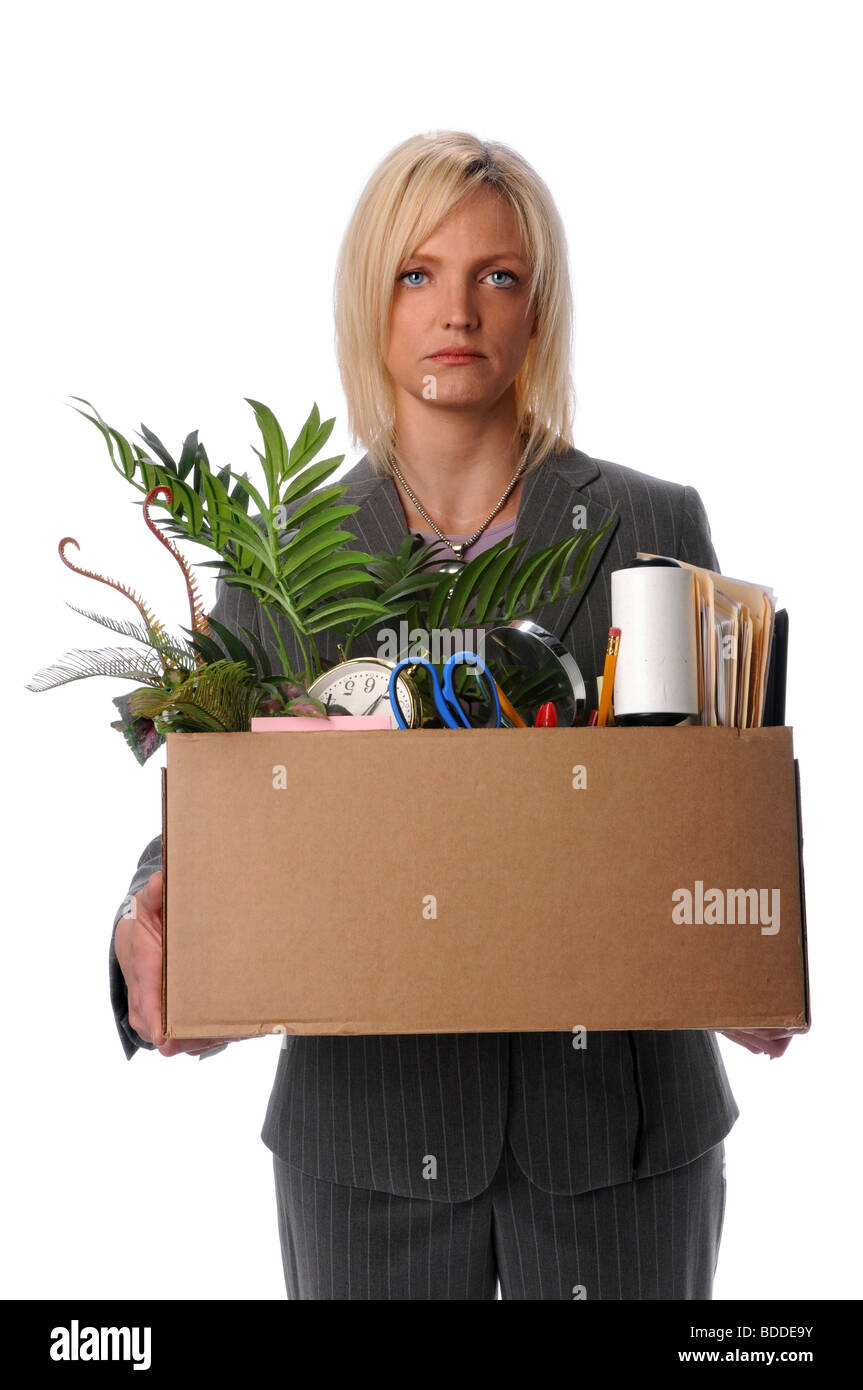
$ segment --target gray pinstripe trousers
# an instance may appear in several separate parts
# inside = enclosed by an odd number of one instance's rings
[[[495,1299],[498,1280],[503,1300],[710,1300],[723,1226],[726,1194],[724,1140],[688,1164],[651,1176],[574,1195],[552,1195],[532,1183],[520,1168],[507,1138],[493,1182],[473,1199],[453,1203],[405,1197],[316,1178],[273,1155],[280,1240],[288,1299],[445,1300]]]

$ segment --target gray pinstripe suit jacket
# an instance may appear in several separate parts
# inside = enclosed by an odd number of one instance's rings
[[[450,1202],[473,1197],[490,1183],[498,1166],[506,1130],[523,1171],[541,1188],[557,1194],[574,1194],[661,1172],[691,1161],[724,1138],[739,1115],[713,1031],[591,1033],[584,1050],[575,1050],[569,1033],[288,1037],[281,1051],[261,1136],[268,1148],[307,1173],[339,1183]],[[610,574],[641,550],[668,555],[719,570],[703,505],[695,489],[655,478],[572,449],[549,458],[524,480],[513,541],[530,538],[530,552],[572,535],[573,507],[584,505],[588,529],[599,530],[617,501],[617,521],[594,551],[585,584],[572,597],[537,610],[534,619],[561,638],[588,677],[601,671],[610,618]],[[393,480],[373,472],[366,456],[341,481],[349,485],[343,500],[360,508],[347,522],[359,548],[394,551],[408,530]],[[274,633],[250,593],[220,584],[213,615],[228,626],[255,630],[276,660]],[[111,939],[110,988],[116,1022],[127,1058],[145,1044],[129,1026],[126,990]],[[128,891],[135,893],[161,864],[160,836],[146,847]],[[352,654],[373,653],[374,628],[352,647]],[[423,1176],[425,1155],[437,1157],[437,1182]],[[290,655],[291,634],[286,624],[281,631]],[[324,640],[320,649],[335,661]]]

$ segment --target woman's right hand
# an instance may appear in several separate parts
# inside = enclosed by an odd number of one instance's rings
[[[114,949],[127,986],[130,1025],[143,1040],[152,1043],[164,1057],[185,1053],[197,1055],[219,1044],[235,1040],[221,1038],[199,1039],[167,1039],[161,1029],[162,962],[162,871],[157,871],[134,897],[134,915],[121,918],[117,923],[114,940]]]

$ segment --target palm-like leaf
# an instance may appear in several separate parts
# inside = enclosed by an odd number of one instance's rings
[[[308,682],[322,669],[314,634],[339,625],[344,633],[359,618],[375,621],[389,612],[374,596],[374,583],[361,569],[371,556],[352,550],[349,564],[344,563],[345,550],[356,537],[339,525],[358,508],[341,502],[345,486],[321,486],[342,463],[344,455],[313,462],[332,432],[334,420],[321,421],[316,404],[290,448],[274,413],[262,403],[248,398],[263,439],[263,451],[255,450],[265,478],[262,491],[247,476],[226,468],[214,474],[195,432],[187,437],[179,463],[175,462],[157,436],[142,426],[142,433],[155,458],[107,424],[89,402],[82,401],[92,413],[80,411],[104,436],[114,467],[142,493],[161,485],[171,489],[172,498],[157,501],[171,513],[164,533],[196,542],[218,553],[220,560],[207,562],[220,570],[226,581],[249,589],[263,603],[288,618],[304,665],[300,674],[291,669],[284,651],[285,675]],[[276,521],[279,507],[293,522],[288,540]],[[259,508],[259,515],[249,515],[250,500]]]
[[[121,635],[130,637],[148,646],[174,664],[190,672],[195,669],[195,645],[155,633],[152,628],[131,621],[115,618],[80,608],[76,605],[67,602],[67,606],[91,620]]]
[[[85,401],[92,414],[81,411],[103,434],[114,467],[141,493],[160,485],[171,489],[171,498],[157,501],[168,510],[164,534],[190,540],[215,552],[219,559],[198,562],[218,569],[226,585],[247,588],[261,603],[277,639],[285,676],[308,684],[323,668],[314,636],[329,629],[343,635],[346,653],[355,637],[382,620],[405,615],[412,627],[436,628],[514,620],[570,595],[584,582],[594,548],[615,517],[596,533],[581,532],[535,554],[525,555],[527,542],[502,541],[465,565],[456,577],[438,568],[444,548],[438,543],[417,548],[413,536],[406,536],[395,555],[371,555],[351,547],[357,538],[342,525],[358,508],[343,501],[346,486],[326,483],[343,461],[343,455],[314,461],[332,432],[334,420],[321,421],[316,404],[290,447],[278,421],[267,405],[247,397],[262,437],[263,450],[254,449],[263,473],[262,487],[228,467],[214,472],[196,432],[186,437],[179,461],[175,461],[155,434],[142,425],[142,435],[151,452],[130,443]],[[294,670],[273,614],[286,618],[294,636],[301,669]],[[224,651],[246,664],[249,651],[232,650],[223,637]],[[193,643],[197,655],[213,660],[214,651]]]
[[[235,663],[241,663],[247,667],[250,673],[262,682],[275,683],[283,679],[283,673],[271,672],[269,659],[266,652],[257,636],[245,628],[241,628],[251,645],[247,646],[237,634],[210,616],[208,620],[211,633],[206,635],[199,633],[190,633],[191,644],[207,664],[223,662],[226,658]]]
[[[509,622],[533,614],[538,607],[557,602],[575,592],[583,584],[595,546],[615,522],[614,509],[604,526],[594,534],[584,531],[524,558],[525,540],[511,546],[508,538],[491,547],[464,566],[454,582],[450,574],[439,578],[428,606],[428,627],[457,628],[469,612],[472,621],[478,624],[493,621]]]
[[[153,629],[144,624],[100,614],[94,611],[81,608],[67,601],[67,606],[87,618],[121,635],[135,639],[145,645],[157,646],[159,642],[158,637],[154,635]]]
[[[130,709],[135,716],[152,719],[161,733],[167,727],[181,731],[249,731],[251,720],[265,692],[260,682],[244,662],[218,661],[200,669],[172,691],[143,689],[133,692],[130,698]]]
[[[36,673],[26,688],[32,691],[44,691],[72,681],[99,675],[130,680],[144,685],[161,686],[164,676],[162,665],[155,653],[142,652],[129,648],[109,648],[98,650],[72,650],[57,663]]]
[[[374,581],[373,597],[393,614],[407,614],[410,629],[459,629],[467,621],[477,626],[529,617],[540,607],[568,597],[584,583],[593,550],[615,521],[615,506],[603,528],[593,533],[583,531],[525,557],[526,540],[514,544],[506,537],[464,565],[456,574],[429,567],[440,560],[444,548],[440,542],[416,547],[412,536],[405,538],[395,555],[377,554],[365,568]],[[377,621],[377,616],[358,622],[351,631],[350,642]]]

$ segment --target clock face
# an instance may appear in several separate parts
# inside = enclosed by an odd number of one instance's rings
[[[359,658],[338,665],[315,680],[308,692],[336,712],[335,706],[353,716],[364,716],[390,712],[392,728],[398,727],[390,705],[388,692],[391,668],[382,662]],[[410,725],[412,714],[412,699],[400,679],[396,687],[399,706],[406,724]]]

